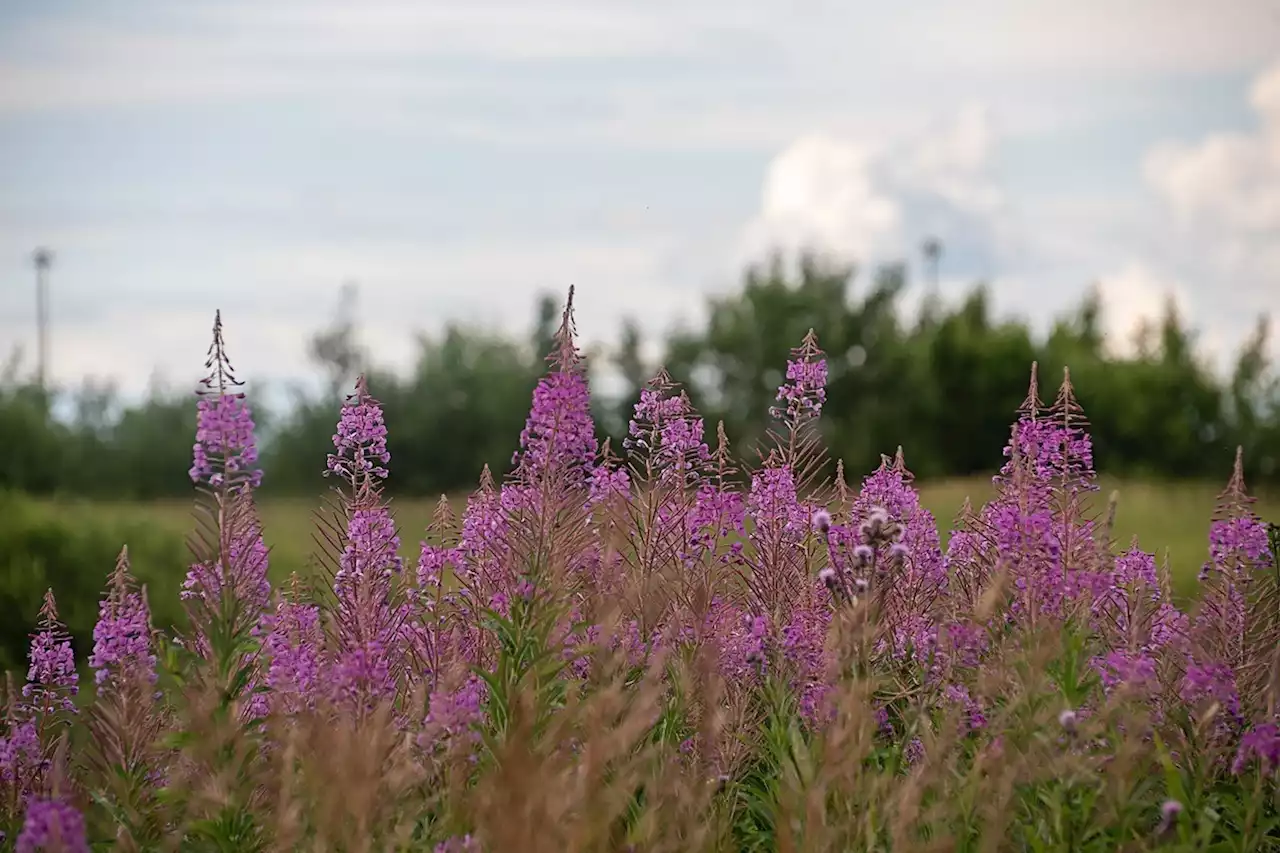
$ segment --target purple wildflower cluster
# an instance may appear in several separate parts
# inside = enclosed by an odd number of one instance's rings
[[[325,471],[338,481],[332,577],[273,590],[251,492],[260,484],[250,408],[231,388],[217,324],[209,394],[200,400],[192,476],[218,494],[229,530],[218,553],[192,567],[182,593],[204,620],[194,619],[196,665],[217,656],[227,612],[247,626],[232,655],[243,667],[241,717],[282,723],[253,730],[268,741],[308,719],[367,721],[384,709],[425,776],[447,756],[463,756],[474,766],[512,712],[507,687],[527,660],[549,661],[531,682],[560,684],[547,695],[581,696],[608,665],[636,674],[671,660],[708,661],[722,698],[674,734],[680,755],[722,780],[733,779],[732,742],[750,739],[746,724],[715,745],[704,720],[755,704],[764,687],[782,688],[792,696],[803,736],[819,738],[839,720],[849,672],[893,686],[869,691],[876,742],[909,769],[925,766],[940,752],[920,721],[953,714],[961,739],[985,757],[1016,748],[995,727],[1012,700],[992,684],[988,666],[1004,649],[1045,632],[1073,630],[1084,636],[1085,672],[1054,704],[1058,739],[1077,752],[1093,748],[1082,734],[1112,703],[1137,699],[1150,723],[1123,736],[1173,743],[1179,756],[1209,755],[1212,774],[1274,774],[1280,765],[1280,721],[1266,668],[1276,639],[1258,586],[1275,581],[1265,526],[1250,512],[1238,464],[1210,533],[1202,605],[1193,618],[1173,601],[1166,575],[1136,543],[1117,551],[1088,510],[1087,495],[1097,489],[1087,425],[1067,377],[1053,406],[1042,406],[1034,383],[1013,427],[993,499],[977,510],[967,504],[944,549],[937,522],[923,506],[901,449],[851,490],[840,466],[833,481],[812,474],[829,374],[812,332],[792,354],[773,414],[787,426],[757,465],[741,473],[732,464],[722,426],[712,444],[688,397],[662,372],[640,393],[620,459],[598,443],[568,309],[549,373],[536,387],[511,478],[498,483],[487,467],[459,520],[443,500],[411,572],[404,571],[399,531],[381,486],[390,475],[385,417],[362,376],[340,413]],[[55,745],[77,710],[75,658],[49,592],[32,645],[27,684],[5,717],[0,747],[0,785],[23,819],[17,850],[86,849],[82,796],[55,797]],[[90,662],[100,702],[118,686],[141,683],[158,716],[164,699],[155,691],[159,639],[151,627],[145,588],[135,584],[123,553],[101,604]],[[483,850],[482,839],[451,827],[430,839],[436,850]],[[1151,817],[1161,832],[1172,831],[1188,803],[1169,798]],[[155,769],[158,779],[182,765],[172,754],[159,752]],[[853,658],[841,644],[851,625],[866,633]],[[547,655],[528,650],[533,638],[553,646]]]
[[[94,645],[89,661],[99,690],[113,681],[125,683],[143,681],[149,684],[155,684],[157,658],[153,650],[150,614],[145,588],[137,589],[129,569],[127,550],[122,550],[116,570],[111,577],[107,596],[101,602],[98,620],[93,631]]]
[[[37,798],[32,800],[28,807],[22,829],[16,840],[15,853],[89,853],[90,848],[87,842],[83,816],[75,807],[61,800]]]

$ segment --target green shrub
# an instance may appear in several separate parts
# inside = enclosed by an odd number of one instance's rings
[[[0,669],[25,671],[29,637],[35,626],[45,589],[57,590],[59,612],[71,633],[78,660],[86,659],[92,647],[92,635],[102,591],[122,546],[128,546],[134,573],[149,587],[156,627],[167,628],[182,619],[177,592],[190,559],[182,536],[158,526],[114,521],[105,522],[86,508],[42,505],[20,494],[0,492],[0,637]]]

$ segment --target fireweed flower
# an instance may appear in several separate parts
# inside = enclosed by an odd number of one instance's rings
[[[255,488],[260,484],[262,473],[255,467],[258,460],[252,413],[243,393],[235,390],[243,384],[235,376],[225,350],[220,312],[215,315],[212,339],[205,366],[211,372],[201,382],[197,412],[196,442],[193,446],[193,464],[188,473],[194,483],[206,483],[216,488],[223,486]]]
[[[35,783],[46,767],[45,755],[35,723],[28,720],[9,720],[7,737],[0,737],[0,788],[11,786],[19,804],[24,803]]]
[[[745,535],[746,504],[741,493],[707,483],[699,487],[687,520],[689,544],[689,557],[691,561],[716,553],[724,542],[732,535],[740,537]],[[731,554],[723,554],[720,561],[728,563]]]
[[[46,719],[61,714],[76,714],[76,707],[73,700],[78,691],[78,679],[70,637],[58,617],[52,590],[47,590],[39,619],[39,630],[32,638],[27,682],[22,691],[24,713],[35,719]]]
[[[704,636],[710,637],[718,647],[720,673],[730,685],[742,685],[751,682],[766,670],[769,647],[769,620],[766,616],[747,613],[718,597],[712,604],[707,615]]]
[[[629,497],[631,489],[630,475],[624,466],[618,465],[600,464],[592,468],[589,480],[589,506],[593,507],[601,505],[614,496]]]
[[[1129,652],[1118,648],[1094,660],[1092,665],[1098,673],[1105,689],[1111,691],[1122,685],[1131,689],[1147,691],[1158,687],[1156,660],[1149,655],[1141,652]]]
[[[100,603],[99,618],[93,630],[94,646],[88,663],[94,671],[95,682],[101,687],[111,680],[118,680],[126,683],[136,681],[152,684],[156,683],[156,657],[151,648],[152,626],[144,589],[138,590],[129,571],[127,552],[122,550],[116,569],[111,578],[108,593]]]
[[[467,677],[458,687],[450,689],[439,687],[430,694],[428,713],[418,740],[419,747],[427,751],[458,746],[466,749],[480,742],[480,735],[475,726],[483,720],[486,695],[485,682],[475,675]]]
[[[1245,591],[1256,574],[1270,570],[1272,561],[1266,525],[1250,513],[1215,521],[1210,528],[1210,559],[1201,570],[1200,579],[1204,585],[1204,618],[1197,620],[1197,636],[1201,643],[1216,649],[1237,665],[1242,660],[1247,606],[1245,600]]]
[[[216,487],[226,481],[230,475],[243,475],[251,486],[256,488],[261,483],[262,471],[255,468],[258,458],[254,433],[255,426],[250,407],[241,394],[222,394],[203,398],[197,404],[198,417],[195,443],[193,447],[193,463],[188,473],[193,482],[205,482]]]
[[[748,539],[753,549],[749,578],[750,587],[756,604],[766,612],[779,615],[783,619],[808,596],[810,579],[805,574],[805,567],[799,546],[810,530],[810,512],[798,501],[794,479],[790,467],[784,464],[769,464],[752,474],[751,486],[747,501],[747,514],[753,523]]]
[[[436,845],[434,853],[478,853],[481,849],[480,843],[469,834],[461,836],[454,836]]]
[[[379,701],[395,699],[396,685],[388,659],[390,650],[374,639],[361,646],[340,650],[334,663],[328,671],[329,688],[335,701],[346,708],[361,711],[372,711]]]
[[[705,472],[713,456],[703,438],[705,429],[703,420],[696,415],[686,393],[673,393],[676,387],[664,370],[659,372],[641,391],[628,426],[628,436],[622,445],[652,480],[668,485],[684,486],[695,485],[700,475]]]
[[[223,341],[220,313],[216,315],[206,366],[210,372],[201,384],[191,478],[195,483],[207,485],[218,495],[219,537],[215,552],[190,567],[181,594],[191,617],[194,651],[205,657],[211,653],[208,635],[210,619],[223,612],[222,604],[228,600],[236,603],[241,624],[236,628],[254,627],[270,604],[270,587],[267,577],[267,551],[252,500],[252,491],[260,485],[262,474],[256,467],[258,457],[252,415],[243,394],[234,389],[244,384],[235,378]]]
[[[346,399],[332,442],[336,451],[328,456],[326,473],[341,477],[354,485],[364,478],[385,479],[388,475],[387,465],[391,462],[386,442],[387,432],[380,403],[369,395],[365,377],[361,375],[357,380],[355,392]]]
[[[918,737],[914,737],[905,745],[902,755],[904,763],[908,766],[913,766],[925,757],[925,748],[922,740]]]
[[[379,502],[353,510],[348,524],[347,541],[334,578],[334,591],[337,602],[338,657],[334,677],[335,689],[342,698],[349,698],[362,689],[368,692],[368,701],[394,693],[403,655],[402,632],[410,623],[404,606],[392,603],[392,580],[403,568],[398,552],[400,541],[386,506]]]
[[[1090,612],[1095,629],[1109,642],[1118,645],[1136,645],[1148,651],[1158,651],[1171,646],[1181,646],[1186,637],[1188,625],[1186,616],[1164,598],[1153,556],[1140,550],[1135,543],[1129,550],[1115,559],[1113,570],[1101,576],[1099,585],[1093,590]]]
[[[1204,664],[1192,662],[1187,667],[1180,689],[1180,697],[1189,706],[1205,708],[1216,704],[1219,708],[1216,725],[1221,729],[1232,729],[1242,722],[1240,702],[1234,675],[1230,667],[1221,663],[1211,662]]]
[[[417,583],[420,590],[429,593],[438,588],[448,567],[456,567],[460,561],[460,549],[455,547],[439,546],[423,541],[420,546],[420,553],[416,568]]]
[[[833,524],[828,535],[835,564],[884,589],[882,600],[883,616],[892,627],[890,639],[897,657],[912,649],[917,660],[929,659],[937,645],[936,613],[948,583],[936,523],[932,515],[921,504],[900,451],[892,460],[884,456],[880,467],[866,478],[851,511],[853,521],[848,529]]]
[[[560,325],[555,335],[553,351],[547,356],[552,369],[538,381],[534,389],[531,408],[520,438],[520,448],[511,461],[522,473],[524,483],[531,483],[552,472],[567,474],[571,485],[578,486],[584,484],[592,469],[597,449],[594,422],[590,412],[590,392],[581,357],[576,347],[573,308],[574,291],[571,287]]]
[[[520,439],[520,448],[513,460],[513,464],[523,465],[527,476],[533,478],[549,470],[556,465],[562,465],[577,478],[589,477],[597,446],[594,431],[594,422],[590,413],[590,399],[587,379],[577,369],[549,373],[539,381],[533,393],[532,406]]]
[[[825,643],[831,610],[815,593],[809,605],[795,608],[788,624],[783,627],[780,646],[781,655],[791,676],[792,687],[799,695],[799,709],[802,717],[812,724],[818,723],[823,701],[829,690],[827,682],[827,657]],[[818,588],[823,589],[821,580]]]
[[[478,489],[469,497],[462,521],[458,551],[459,563],[456,567],[457,576],[462,583],[476,598],[486,599],[500,587],[506,550],[504,543],[508,521],[502,505],[502,498],[495,486],[487,464],[483,470]]]
[[[959,705],[964,708],[966,715],[965,725],[968,730],[973,731],[984,728],[987,722],[985,714],[981,703],[972,697],[967,687],[959,684],[952,684],[945,687],[943,695],[946,700]]]
[[[324,633],[320,621],[319,608],[296,600],[281,599],[274,613],[266,615],[263,621],[264,632],[263,655],[266,662],[266,683],[270,690],[271,710],[288,716],[313,707],[321,686],[324,642]]]
[[[1255,758],[1263,774],[1273,774],[1280,766],[1280,727],[1275,723],[1265,723],[1254,727],[1243,736],[1231,769],[1233,774],[1239,775],[1245,771]]]
[[[764,536],[777,536],[787,541],[798,542],[807,530],[809,514],[798,501],[792,472],[787,465],[762,468],[753,475],[748,500],[748,514],[756,524],[757,531],[767,531]],[[753,536],[760,537],[762,533],[758,532]]]
[[[947,655],[950,663],[954,666],[976,669],[980,665],[982,657],[990,648],[990,636],[988,630],[984,627],[966,622],[953,622],[945,626],[942,632]]]
[[[89,853],[90,848],[87,842],[83,817],[74,807],[62,800],[32,799],[27,809],[22,829],[16,840],[15,853],[36,853],[41,850],[47,853]]]
[[[1038,398],[1036,370],[1033,365],[1030,389],[1003,453],[1008,459],[994,480],[998,495],[983,508],[972,528],[986,531],[980,539],[971,532],[952,541],[947,562],[954,573],[964,578],[970,594],[987,579],[990,566],[1005,564],[1013,580],[1016,593],[1011,615],[1018,620],[1034,620],[1039,615],[1056,615],[1078,590],[1091,588],[1069,573],[1090,566],[1090,557],[1098,553],[1091,523],[1080,516],[1078,494],[1095,490],[1091,441],[1085,429],[1087,424],[1066,374],[1055,405],[1046,411]]]
[[[776,399],[781,405],[770,410],[770,415],[795,427],[804,421],[818,417],[826,400],[826,387],[828,380],[827,362],[818,346],[815,334],[810,329],[799,347],[792,352],[792,357],[788,360],[784,382],[778,389]]]
[[[214,614],[219,613],[224,594],[236,602],[244,620],[256,623],[270,606],[271,588],[268,576],[269,562],[268,549],[263,538],[261,525],[252,514],[252,509],[245,508],[246,521],[231,539],[224,558],[192,564],[182,584],[179,598]],[[193,619],[195,651],[206,656],[210,651],[202,619]]]
[[[264,611],[269,604],[271,591],[268,576],[268,550],[263,538],[260,525],[254,522],[244,533],[231,541],[226,560],[232,570],[227,572],[221,562],[193,564],[184,580],[180,596],[184,599],[200,598],[211,603],[216,602],[224,592],[224,588],[247,608],[255,612]]]

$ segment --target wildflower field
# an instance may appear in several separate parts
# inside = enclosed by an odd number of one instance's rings
[[[1129,545],[1134,537],[1162,563],[1167,557],[1175,600],[1194,599],[1200,586],[1197,577],[1206,553],[1208,533],[1221,484],[1184,481],[1163,482],[1113,479],[1101,474],[1097,481],[1099,489],[1085,496],[1088,507],[1105,516],[1113,493],[1117,501],[1113,537],[1119,542]],[[265,543],[270,550],[269,575],[274,582],[286,581],[293,571],[305,576],[313,570],[315,549],[312,536],[315,511],[323,505],[323,498],[267,497],[257,503]],[[109,502],[59,499],[38,500],[38,505],[59,516],[87,516],[109,528],[144,524],[182,538],[194,530],[191,501],[171,500]],[[949,540],[951,523],[967,500],[979,506],[995,495],[990,476],[916,482],[921,504],[940,521],[940,542],[944,548]],[[405,560],[416,561],[421,546],[416,536],[430,524],[439,500],[397,496],[391,510],[403,538],[398,552]],[[1253,506],[1262,519],[1280,519],[1280,497],[1273,492],[1262,492]],[[450,504],[458,516],[466,509],[467,494],[449,495]]]
[[[381,409],[361,380],[340,413],[326,469],[336,487],[295,553],[313,553],[318,570],[281,578],[265,542],[252,416],[231,371],[217,320],[198,411],[191,479],[198,485],[190,570],[180,590],[188,624],[173,634],[152,628],[147,589],[132,577],[126,548],[106,584],[84,685],[50,590],[31,647],[26,683],[7,686],[0,740],[0,847],[19,850],[344,851],[1060,851],[1280,849],[1280,582],[1276,530],[1256,515],[1237,462],[1212,514],[1197,576],[1185,572],[1176,597],[1161,543],[1117,537],[1124,504],[1100,493],[1086,421],[1066,376],[1051,405],[1041,402],[1036,373],[986,499],[964,504],[949,532],[922,502],[901,451],[863,479],[827,457],[818,427],[826,394],[826,362],[812,333],[792,352],[764,446],[732,454],[723,429],[708,428],[664,373],[644,388],[623,447],[598,443],[573,330],[571,294],[547,373],[536,389],[512,473],[500,483],[486,469],[460,511],[442,499],[414,559],[405,560],[394,508],[381,492],[391,461]]]

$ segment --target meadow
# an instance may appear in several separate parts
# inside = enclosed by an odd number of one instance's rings
[[[1167,555],[1175,593],[1182,601],[1194,597],[1198,588],[1195,578],[1206,558],[1210,520],[1222,484],[1187,482],[1122,481],[1100,476],[1098,491],[1086,497],[1092,511],[1105,517],[1111,494],[1117,495],[1114,537],[1118,545],[1127,546],[1136,535],[1139,547],[1163,559]],[[320,497],[310,500],[303,498],[265,498],[260,503],[264,540],[271,551],[270,576],[280,583],[294,572],[309,574],[314,548],[315,513],[323,506]],[[148,523],[186,537],[193,529],[192,501],[167,500],[135,503],[41,502],[52,509],[71,509],[97,516],[111,524]],[[967,498],[977,508],[993,497],[993,483],[988,477],[917,483],[921,504],[935,516],[944,547],[954,519]],[[416,562],[421,541],[439,499],[401,498],[390,502],[401,535],[400,556],[409,563]],[[1280,522],[1280,497],[1264,490],[1256,496],[1255,510],[1262,519]],[[450,498],[459,517],[465,509],[466,494]],[[186,566],[174,566],[174,573],[185,574]]]
[[[476,493],[451,502],[391,501],[383,492],[393,467],[382,408],[361,377],[336,419],[332,453],[320,463],[336,488],[326,503],[260,500],[254,421],[215,328],[189,473],[198,496],[189,504],[8,504],[32,545],[61,546],[92,516],[106,530],[192,532],[193,552],[179,581],[176,554],[158,546],[140,577],[122,550],[77,650],[52,588],[45,593],[24,676],[6,685],[0,722],[0,849],[23,853],[107,850],[201,853],[628,853],[848,851],[955,853],[1280,850],[1280,535],[1273,502],[1250,497],[1240,452],[1220,485],[1110,483],[1095,473],[1091,439],[1067,375],[1051,405],[1041,402],[1035,373],[993,480],[917,485],[901,453],[869,472],[830,471],[819,425],[827,390],[826,359],[811,331],[788,358],[761,460],[744,468],[664,372],[644,387],[618,457],[599,441],[569,304],[508,476],[481,475]],[[186,618],[157,630],[155,595]],[[8,576],[20,581],[47,567],[15,559]]]

